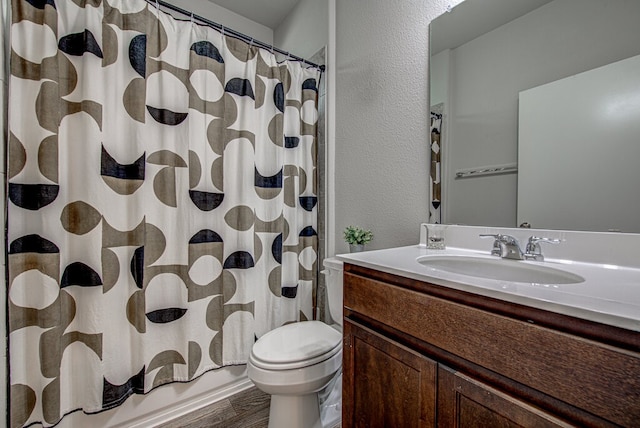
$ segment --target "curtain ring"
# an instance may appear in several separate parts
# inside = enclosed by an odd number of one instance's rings
[[[221,27],[221,34],[224,39],[225,33],[225,28],[222,24]]]
[[[192,25],[194,22],[194,14],[195,13],[191,12],[190,18]]]
[[[156,8],[159,12],[159,6],[160,8],[159,3],[159,2],[160,1],[156,0],[155,5],[156,3]]]
[[[250,46],[251,49],[253,46],[254,40],[255,39],[251,38],[249,46]]]

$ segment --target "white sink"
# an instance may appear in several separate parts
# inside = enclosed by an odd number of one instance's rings
[[[585,282],[584,278],[573,273],[532,262],[527,262],[495,258],[460,255],[427,255],[416,258],[419,263],[431,269],[445,272],[501,281],[537,284],[575,284]]]

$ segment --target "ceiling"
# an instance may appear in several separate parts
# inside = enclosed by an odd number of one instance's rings
[[[460,45],[525,14],[553,0],[457,0],[459,4],[453,8],[452,13],[446,13],[433,22],[431,26],[438,26],[438,31],[431,37],[431,55],[435,54],[446,48],[454,48]],[[208,0],[253,21],[275,30],[283,21],[300,0]],[[501,7],[491,7],[497,5]]]
[[[454,13],[446,13],[437,19],[434,25],[438,25],[439,29],[438,33],[442,37],[435,37],[431,42],[431,53],[434,54],[446,48],[454,48],[539,7],[552,0],[519,0],[515,1],[493,0],[467,0],[452,9]],[[274,30],[278,27],[300,0],[209,0],[209,1]],[[497,3],[500,7],[487,7]],[[446,33],[447,29],[452,29],[452,32]],[[463,14],[460,9],[465,9]]]
[[[208,0],[214,3],[240,15],[273,29],[277,28],[279,25],[300,0]]]

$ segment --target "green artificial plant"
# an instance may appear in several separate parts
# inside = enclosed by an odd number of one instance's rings
[[[373,234],[370,230],[366,230],[357,226],[347,226],[344,231],[344,238],[347,243],[353,245],[363,245],[369,243],[373,238]]]

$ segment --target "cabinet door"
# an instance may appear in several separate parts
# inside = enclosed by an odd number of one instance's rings
[[[510,427],[567,427],[571,426],[547,413],[513,397],[439,364],[438,375],[438,428],[458,428],[481,427],[503,428]]]
[[[436,414],[437,363],[412,350],[397,343],[365,327],[345,319],[344,327],[343,378],[343,420],[342,424],[343,428],[360,427],[434,427]]]

